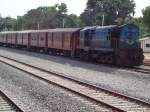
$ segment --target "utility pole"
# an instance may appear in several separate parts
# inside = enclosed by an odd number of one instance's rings
[[[103,13],[102,18],[102,26],[104,26],[105,19],[105,15]]]
[[[63,19],[62,23],[63,21],[63,29],[65,26],[65,19]]]
[[[37,28],[39,31],[40,27],[40,24],[38,22],[37,24]]]

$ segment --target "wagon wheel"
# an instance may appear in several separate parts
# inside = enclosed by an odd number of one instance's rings
[[[107,58],[107,63],[109,64],[113,64],[113,56],[111,55],[110,54]]]
[[[106,56],[102,56],[104,57],[101,57],[101,62],[104,64],[106,64],[107,60]]]

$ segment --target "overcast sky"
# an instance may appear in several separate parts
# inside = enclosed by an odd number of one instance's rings
[[[19,15],[20,15],[20,16],[25,14],[25,13],[31,9],[36,8],[40,6],[51,6],[57,3],[61,3],[63,2],[67,4],[68,8],[68,12],[69,14],[73,13],[79,15],[83,12],[86,6],[86,4],[87,0],[0,0],[0,13],[2,16],[3,17],[8,16],[15,17]],[[136,8],[136,12],[135,16],[137,17],[142,16],[141,10],[147,6],[150,6],[150,0],[135,0],[137,6]]]

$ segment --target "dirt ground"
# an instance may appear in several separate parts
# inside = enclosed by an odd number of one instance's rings
[[[144,53],[145,59],[150,59],[150,53]]]
[[[145,58],[144,62],[150,64],[150,53],[144,53]]]

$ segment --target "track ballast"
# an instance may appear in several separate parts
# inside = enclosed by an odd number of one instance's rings
[[[24,112],[11,100],[1,91],[0,92],[0,112]]]
[[[130,97],[114,92],[98,87],[94,86],[94,85],[83,82],[61,75],[63,74],[54,73],[31,65],[25,64],[27,63],[20,62],[16,60],[5,57],[0,57],[0,61],[11,66],[19,69],[27,73],[35,76],[42,80],[46,81],[49,83],[54,84],[65,89],[83,97],[97,104],[98,105],[102,106],[102,105],[110,109],[110,110],[122,112],[129,111],[141,112],[141,111],[145,112],[149,112],[150,110],[150,104],[144,101],[142,101],[138,99]]]

